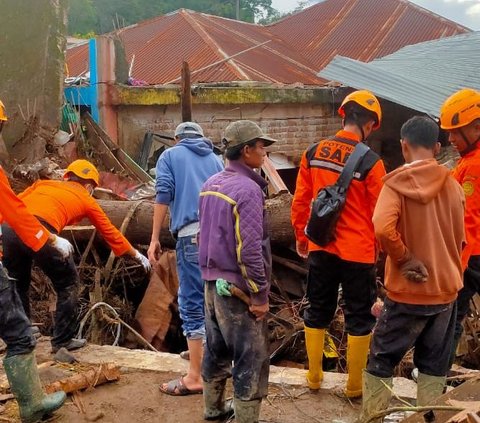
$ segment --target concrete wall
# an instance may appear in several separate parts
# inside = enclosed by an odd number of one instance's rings
[[[194,120],[201,124],[207,136],[215,142],[219,142],[224,128],[233,120],[244,119],[254,120],[270,135],[277,138],[279,142],[270,147],[270,151],[282,153],[286,155],[298,164],[302,153],[311,143],[335,134],[341,127],[341,121],[337,113],[337,107],[348,91],[344,89],[318,88],[278,88],[270,86],[262,88],[256,87],[203,88],[194,90],[192,115]],[[112,97],[112,104],[118,115],[118,123],[119,145],[123,148],[134,158],[138,157],[145,132],[150,131],[172,135],[181,118],[178,88],[147,88],[117,87]],[[383,118],[381,128],[369,137],[369,144],[384,160],[387,170],[392,170],[403,162],[399,141],[401,125],[417,112],[390,102],[381,100]]]
[[[240,119],[249,119],[255,121],[270,135],[277,138],[279,142],[271,147],[271,151],[282,152],[298,163],[304,149],[314,141],[335,133],[342,123],[335,113],[336,103],[336,95],[342,95],[340,90],[325,88],[293,88],[270,86],[194,87],[192,98],[193,102],[192,115],[194,120],[201,124],[207,136],[215,142],[219,142],[225,127],[232,121]],[[117,86],[116,91],[112,97],[112,103],[118,114],[118,123],[119,145],[127,151],[134,158],[138,157],[145,132],[150,131],[172,135],[181,118],[179,92],[178,87],[146,88],[138,88]]]
[[[27,121],[36,119],[38,126],[45,129],[44,134],[48,137],[51,127],[53,132],[59,125],[62,96],[64,67],[65,23],[65,10],[66,0],[3,0],[1,4],[0,21],[0,97],[6,105],[9,121],[4,131],[4,138],[9,149],[19,140],[25,137],[27,130]]]

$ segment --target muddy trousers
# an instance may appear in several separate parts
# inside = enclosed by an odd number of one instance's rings
[[[11,278],[15,279],[16,289],[22,302],[26,315],[30,318],[30,310],[29,291],[31,279],[31,270],[33,262],[50,278],[57,296],[55,323],[53,331],[52,345],[60,347],[67,344],[75,336],[78,326],[78,275],[72,255],[65,260],[59,252],[46,243],[39,251],[35,252],[22,243],[15,233],[7,224],[2,225],[4,256],[4,264]],[[52,233],[57,232],[47,224],[42,222]]]
[[[455,330],[449,368],[450,368],[454,361],[459,340],[463,332],[463,328],[462,323],[470,308],[470,300],[476,293],[480,293],[480,256],[471,256],[467,268],[464,273],[464,287],[459,291],[457,301],[457,313],[455,326]]]
[[[268,394],[269,357],[267,325],[266,319],[257,322],[246,305],[236,297],[227,297],[219,296],[216,291],[215,281],[205,281],[205,315],[206,337],[202,367],[202,379],[207,382],[219,382],[233,376],[234,398],[240,401],[249,401],[260,400]]]
[[[32,333],[30,322],[25,313],[20,299],[15,289],[15,284],[8,279],[7,273],[0,261],[0,337],[6,343],[7,347],[6,358],[29,353],[35,348],[35,339]]]
[[[451,345],[455,326],[456,306],[455,302],[443,305],[413,305],[394,302],[386,298],[383,309],[373,333],[367,367],[367,373],[380,378],[391,378],[395,368],[409,349],[415,347],[413,360],[420,373],[431,376],[445,376],[448,370],[450,349],[445,347]]]

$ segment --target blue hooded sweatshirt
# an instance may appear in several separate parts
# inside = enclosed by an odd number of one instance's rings
[[[199,195],[202,186],[209,177],[223,170],[223,163],[213,152],[213,146],[211,140],[203,138],[187,138],[183,139],[171,148],[162,153],[156,164],[156,203],[169,205],[170,211],[170,230],[175,236],[180,229],[187,225],[198,221]]]

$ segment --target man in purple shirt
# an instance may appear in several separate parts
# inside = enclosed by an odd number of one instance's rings
[[[264,193],[267,183],[254,169],[261,167],[266,153],[265,148],[276,141],[265,135],[258,125],[251,121],[243,120],[234,122],[227,126],[223,141],[226,146],[226,158],[230,161],[225,170],[209,178],[203,187],[200,196],[200,226],[199,259],[202,277],[205,281],[205,317],[206,339],[202,368],[206,420],[214,420],[227,416],[231,411],[224,398],[226,378],[233,376],[235,421],[239,423],[258,422],[262,398],[266,396],[268,388],[269,359],[266,315],[269,309],[268,296],[270,289],[271,257],[265,210],[265,197]],[[217,293],[217,282],[231,284],[245,293],[249,299],[249,305],[235,296],[222,296]]]

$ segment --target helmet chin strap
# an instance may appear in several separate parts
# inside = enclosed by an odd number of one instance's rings
[[[459,151],[460,156],[463,156],[474,150],[476,148],[476,144],[480,141],[480,136],[472,143],[469,141],[462,129],[463,128],[459,128],[459,131],[463,139],[467,145],[467,147],[463,150],[460,153]]]
[[[365,134],[362,126],[358,125],[358,126],[360,130],[362,135],[361,142],[364,142],[365,140]]]
[[[360,131],[362,136],[360,141],[363,142],[364,142],[365,139],[365,135],[364,130],[362,126],[358,121],[358,118],[355,113],[354,115],[355,123],[357,127]]]

